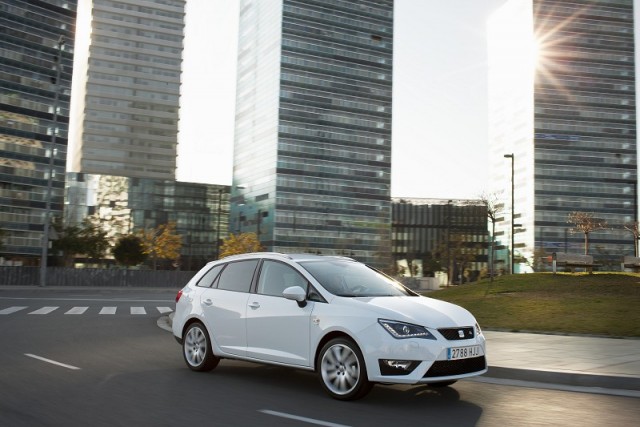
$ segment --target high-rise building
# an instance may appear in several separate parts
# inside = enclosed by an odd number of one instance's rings
[[[307,252],[349,255],[366,262],[387,266],[389,260],[393,31],[393,0],[243,0],[240,7],[234,163],[230,221],[231,233],[255,231],[264,247],[270,250],[285,252]]]
[[[72,99],[72,112],[70,120],[68,169],[72,172],[174,180],[176,165],[179,99],[184,27],[185,0],[87,0],[79,3]]]
[[[502,208],[496,236],[504,246],[515,249],[516,265],[541,259],[553,252],[584,253],[584,234],[571,232],[575,226],[567,221],[571,212],[587,212],[593,219],[606,221],[608,228],[589,233],[589,251],[602,265],[615,259],[618,266],[621,255],[634,255],[634,235],[624,230],[624,225],[637,220],[637,163],[633,0],[593,0],[583,1],[561,0],[509,0],[491,19],[489,24],[490,128],[491,164],[493,168],[492,190],[500,192]],[[513,175],[513,194],[510,188]]]
[[[47,217],[60,217],[62,212],[67,148],[67,137],[76,12],[76,0],[0,0],[0,257],[23,265],[37,265],[41,257],[44,226]]]

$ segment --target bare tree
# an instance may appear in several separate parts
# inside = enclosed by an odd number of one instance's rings
[[[592,213],[588,213],[575,211],[568,214],[567,221],[575,226],[570,232],[577,233],[583,233],[584,237],[584,243],[585,255],[588,255],[589,243],[589,234],[595,231],[607,229],[607,222],[603,219],[594,217]]]
[[[638,222],[639,221],[633,221],[627,223],[623,225],[623,228],[633,234],[634,238],[634,256],[637,257],[639,252],[638,249],[638,241],[640,237],[640,226]]]
[[[486,206],[488,219],[491,223],[492,230],[491,231],[491,236],[489,256],[489,265],[490,281],[493,282],[494,272],[494,258],[495,236],[495,227],[498,216],[502,211],[504,205],[499,200],[499,193],[483,193],[480,197],[481,202]]]

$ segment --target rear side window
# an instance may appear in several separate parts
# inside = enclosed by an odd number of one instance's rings
[[[224,264],[220,264],[213,267],[206,273],[202,277],[198,282],[196,286],[205,287],[211,287],[220,272],[224,266]]]
[[[248,260],[229,263],[220,275],[218,283],[218,289],[228,290],[242,292],[249,292],[256,267],[258,263],[258,260]]]

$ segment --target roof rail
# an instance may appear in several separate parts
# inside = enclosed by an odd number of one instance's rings
[[[288,255],[283,253],[275,252],[250,252],[246,253],[230,255],[229,255],[221,259],[228,259],[241,258],[249,256],[264,255],[274,255],[279,256],[290,259],[292,258]]]

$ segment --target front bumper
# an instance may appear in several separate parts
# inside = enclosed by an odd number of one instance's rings
[[[408,384],[431,383],[462,379],[487,373],[486,348],[484,335],[480,334],[467,339],[449,340],[436,332],[437,339],[398,339],[394,338],[384,331],[371,328],[369,337],[365,337],[361,342],[370,343],[362,346],[368,373],[369,381],[392,384]],[[462,359],[448,360],[449,348],[465,347],[478,346],[480,351],[472,357]]]

